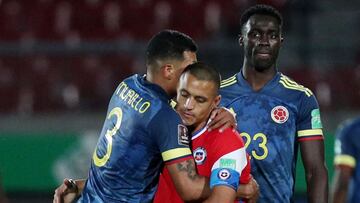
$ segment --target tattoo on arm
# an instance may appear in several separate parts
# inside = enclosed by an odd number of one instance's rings
[[[191,160],[185,160],[187,161],[183,162],[177,164],[177,168],[179,171],[183,171],[187,172],[188,177],[193,180],[194,180],[199,177],[196,171],[196,169],[193,161]]]

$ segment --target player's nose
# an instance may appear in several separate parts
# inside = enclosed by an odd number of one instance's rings
[[[194,107],[194,99],[190,98],[187,98],[187,99],[184,106],[186,109],[193,109]]]

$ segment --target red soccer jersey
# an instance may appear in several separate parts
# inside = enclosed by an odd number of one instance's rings
[[[231,173],[237,172],[239,176],[232,176],[235,177],[240,177],[238,181],[242,184],[246,184],[251,180],[250,169],[250,164],[245,149],[243,141],[238,133],[229,128],[222,133],[219,133],[218,130],[208,131],[204,128],[196,133],[192,136],[192,149],[194,158],[197,165],[198,174],[209,178],[211,177],[210,186],[222,185],[226,185],[235,189],[237,188],[227,180]],[[183,201],[177,193],[169,173],[165,166],[161,175],[157,191],[155,195],[154,203],[182,203]]]

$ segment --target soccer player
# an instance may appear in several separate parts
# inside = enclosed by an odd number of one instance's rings
[[[335,167],[335,172],[333,181],[332,196],[332,203],[343,203],[348,202],[355,203],[359,202],[360,198],[360,180],[359,174],[360,169],[360,165],[358,164],[360,157],[360,142],[359,138],[360,132],[360,118],[355,118],[357,119],[350,120],[342,124],[338,129],[336,134],[335,149],[335,157],[334,161]],[[352,181],[352,188],[350,185]]]
[[[305,169],[306,175],[308,202],[315,203],[322,203],[327,202],[328,190],[328,178],[324,158],[324,148],[322,127],[319,108],[316,98],[311,91],[278,71],[276,62],[283,39],[282,30],[282,15],[272,7],[265,5],[255,5],[244,12],[241,18],[241,31],[239,43],[244,50],[244,57],[242,69],[235,75],[222,81],[220,93],[222,97],[221,105],[231,109],[237,114],[237,128],[244,140],[247,152],[251,155],[251,173],[258,183],[260,190],[259,202],[278,202],[284,203],[293,202],[295,171],[298,148],[300,147],[301,154]]]
[[[166,30],[159,33],[152,38],[147,47],[146,54],[147,76],[134,75],[121,82],[115,91],[109,103],[107,115],[98,143],[94,152],[88,177],[86,180],[73,181],[65,179],[63,184],[55,190],[54,202],[70,202],[76,197],[81,196],[78,202],[152,202],[157,185],[160,171],[164,163],[180,195],[184,200],[203,199],[210,195],[208,179],[197,174],[193,157],[189,147],[189,143],[186,126],[183,125],[179,116],[169,104],[170,99],[176,95],[176,88],[180,75],[186,66],[196,61],[196,55],[197,47],[193,40],[185,34],[175,31]]]
[[[177,92],[177,110],[183,122],[192,133],[191,142],[191,146],[199,174],[211,178],[210,185],[212,189],[211,195],[206,202],[234,202],[239,184],[248,184],[251,180],[249,159],[246,154],[244,144],[239,134],[231,128],[227,128],[222,134],[217,130],[209,132],[206,125],[208,121],[211,111],[218,106],[221,98],[219,94],[220,82],[220,75],[216,70],[203,63],[198,62],[190,65],[185,69],[181,76]],[[160,179],[159,186],[155,198],[155,203],[167,203],[165,202],[179,203],[183,202],[177,193],[168,171],[165,168]]]

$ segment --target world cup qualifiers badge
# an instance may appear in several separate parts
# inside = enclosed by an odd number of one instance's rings
[[[189,138],[188,131],[187,127],[181,124],[179,124],[178,127],[178,144],[186,146],[189,146]]]

